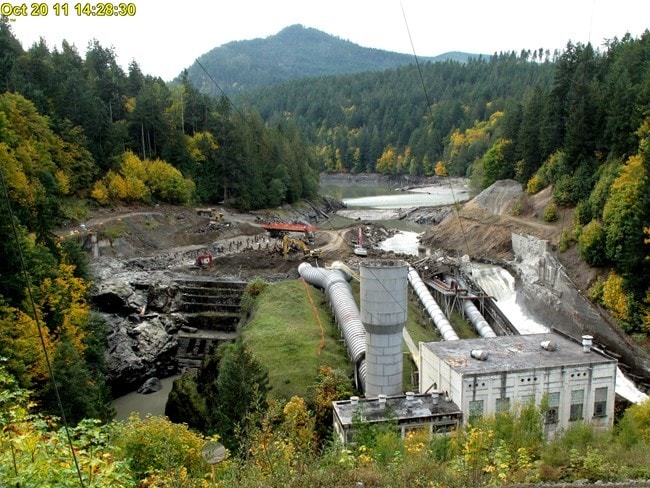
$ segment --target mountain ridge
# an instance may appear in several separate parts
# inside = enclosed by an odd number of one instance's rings
[[[198,57],[187,70],[189,81],[204,93],[221,95],[222,91],[228,95],[244,91],[271,86],[299,78],[304,78],[386,70],[414,63],[416,58],[412,55],[365,47],[301,24],[294,24],[281,30],[276,34],[263,38],[233,41],[214,48]],[[462,62],[480,55],[460,52],[452,52],[433,57],[418,57],[418,62],[439,62],[448,60]]]

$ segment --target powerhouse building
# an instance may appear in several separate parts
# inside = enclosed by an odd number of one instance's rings
[[[585,335],[581,344],[560,335],[549,333],[424,343],[419,344],[419,392],[439,391],[456,404],[463,413],[463,423],[477,416],[490,415],[532,402],[538,406],[544,397],[548,406],[545,416],[545,427],[547,435],[570,426],[573,421],[588,421],[600,429],[613,425],[617,361],[594,349],[591,344],[591,337]]]

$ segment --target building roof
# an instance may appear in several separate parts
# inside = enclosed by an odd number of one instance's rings
[[[591,348],[589,353],[585,353],[581,344],[560,335],[551,333],[536,334],[470,339],[451,341],[421,343],[421,348],[429,350],[448,364],[455,371],[462,375],[499,373],[505,370],[516,371],[530,370],[536,368],[549,368],[573,366],[581,366],[593,364],[615,363],[617,361]],[[472,351],[482,351],[488,355],[486,360],[475,359],[472,355]],[[552,350],[543,348],[541,344],[546,341],[551,341],[556,347]]]
[[[414,394],[412,401],[408,401],[406,396],[388,396],[383,405],[377,398],[369,399],[360,399],[356,405],[350,400],[333,401],[335,415],[340,419],[342,425],[349,425],[356,421],[371,422],[383,422],[387,420],[392,420],[398,423],[404,422],[429,421],[433,419],[445,419],[453,422],[461,413],[459,407],[443,395],[435,394],[440,397],[435,400],[431,394]]]

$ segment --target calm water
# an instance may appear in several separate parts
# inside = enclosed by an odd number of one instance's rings
[[[138,413],[142,419],[148,414],[159,416],[164,415],[165,405],[175,379],[179,378],[179,376],[173,376],[161,380],[163,388],[158,392],[147,394],[140,394],[136,392],[132,392],[120,397],[116,398],[112,403],[116,410],[116,420],[123,420],[128,418],[131,413]]]
[[[416,207],[447,205],[456,202],[464,201],[470,199],[466,185],[444,186],[435,186],[404,191],[397,191],[385,183],[369,182],[360,182],[346,183],[325,181],[321,185],[321,193],[325,194],[342,201],[351,209],[406,209]]]

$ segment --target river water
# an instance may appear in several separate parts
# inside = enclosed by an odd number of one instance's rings
[[[467,200],[469,196],[466,182],[463,180],[450,183],[405,190],[399,190],[387,183],[363,181],[355,182],[342,182],[335,180],[325,180],[320,187],[321,194],[328,195],[344,202],[348,208],[353,209],[391,210],[400,209],[404,210],[410,208],[446,205]]]
[[[400,231],[380,244],[382,250],[418,256],[418,236],[426,230],[428,226],[402,220],[398,220],[401,214],[413,208],[447,205],[468,200],[469,196],[466,180],[454,180],[450,184],[446,184],[401,190],[386,182],[364,181],[343,182],[326,178],[320,187],[321,193],[343,201],[347,208],[337,212],[338,215],[349,218],[382,225],[387,228]]]
[[[159,416],[163,416],[168,396],[173,386],[173,381],[179,377],[178,375],[162,379],[161,382],[163,388],[157,392],[146,394],[140,394],[136,392],[129,393],[113,400],[112,404],[116,411],[115,420],[126,420],[132,413],[136,413],[143,417],[149,414]]]

